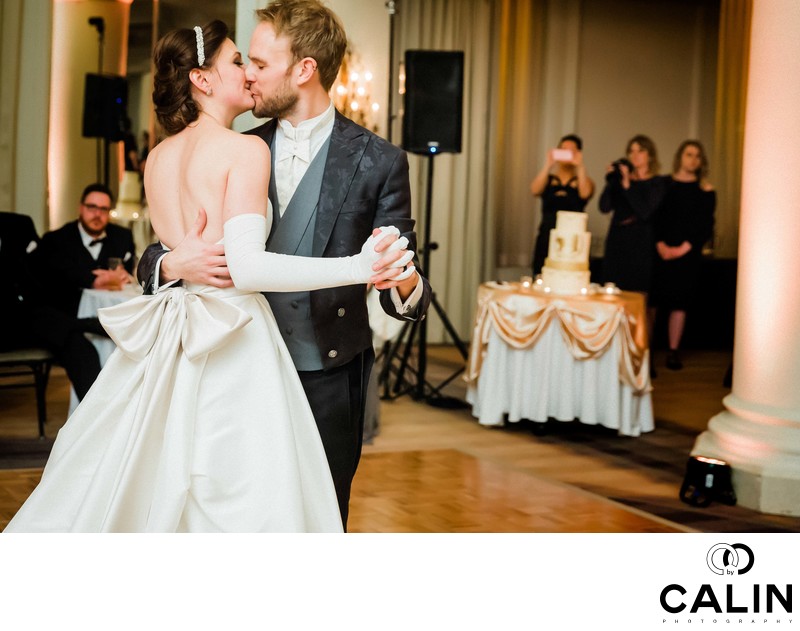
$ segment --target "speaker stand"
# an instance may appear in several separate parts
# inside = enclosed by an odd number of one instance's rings
[[[107,138],[103,138],[103,179],[100,178],[101,166],[101,138],[96,139],[96,161],[97,181],[101,181],[107,188],[109,185],[109,161],[110,155],[109,146],[109,142]],[[96,29],[98,33],[98,75],[102,75],[103,71],[104,43],[105,22],[102,17],[94,16],[89,18],[88,23]]]
[[[394,118],[394,87],[393,82],[395,70],[395,47],[396,15],[397,9],[395,0],[388,0],[384,3],[389,15],[389,57],[388,80],[389,86],[387,98],[387,116],[386,139],[392,143],[392,125]]]
[[[383,399],[393,399],[408,393],[416,400],[423,400],[431,406],[454,409],[468,407],[464,401],[441,394],[442,389],[465,370],[465,366],[458,369],[438,385],[433,385],[426,379],[427,371],[427,316],[423,317],[413,322],[407,322],[392,347],[385,345],[381,355],[385,355],[379,379],[379,386],[383,386]],[[438,244],[430,241],[432,205],[432,194],[435,147],[431,147],[428,156],[427,182],[423,247],[419,252],[422,271],[430,280],[430,253],[438,248]],[[431,305],[444,326],[447,333],[459,351],[466,364],[468,351],[433,292],[431,299]],[[411,367],[409,361],[412,349],[417,346],[417,366],[416,371]],[[405,379],[408,372],[413,373],[414,381],[410,382]],[[390,387],[389,381],[393,373],[395,378],[394,386]],[[399,358],[399,366],[395,368],[392,362]]]

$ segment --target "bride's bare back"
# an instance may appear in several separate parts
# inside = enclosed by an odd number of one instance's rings
[[[204,208],[209,218],[202,238],[209,243],[216,243],[223,237],[223,222],[235,215],[245,213],[257,213],[265,215],[267,211],[270,160],[268,146],[258,137],[239,134],[220,125],[210,117],[202,114],[196,122],[158,144],[148,156],[144,179],[145,189],[152,225],[159,239],[169,248],[174,248],[184,237],[195,222],[199,210]]]

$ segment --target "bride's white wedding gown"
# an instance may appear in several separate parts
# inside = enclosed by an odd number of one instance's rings
[[[7,527],[5,532],[210,532],[263,532],[342,531],[335,492],[321,440],[298,376],[266,299],[258,292],[189,285],[134,299],[101,312],[101,320],[118,346],[84,400],[59,433],[39,485]]]

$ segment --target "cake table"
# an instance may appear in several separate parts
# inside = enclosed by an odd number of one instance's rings
[[[621,435],[634,436],[654,429],[649,372],[649,353],[644,295],[636,292],[600,293],[570,296],[547,293],[519,283],[483,283],[478,290],[478,304],[465,377],[468,384],[467,399],[481,425],[500,425],[525,419],[542,422],[552,419],[602,425],[617,430]]]

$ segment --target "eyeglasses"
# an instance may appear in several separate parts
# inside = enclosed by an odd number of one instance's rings
[[[85,208],[91,211],[108,212],[110,212],[111,208],[107,206],[100,206],[93,204],[82,204]]]

